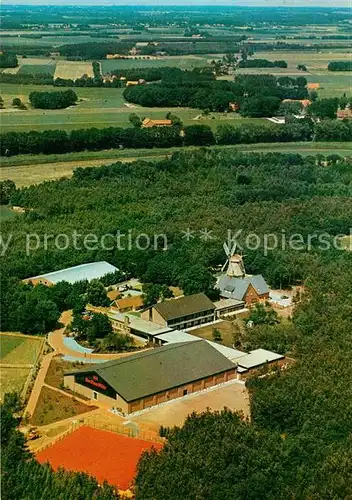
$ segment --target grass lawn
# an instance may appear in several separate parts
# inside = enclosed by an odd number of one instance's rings
[[[21,365],[26,364],[34,364],[35,362],[44,339],[29,337],[31,336],[14,336],[3,334],[0,335],[1,346],[1,362],[5,364],[17,364]]]
[[[189,333],[202,338],[208,340],[214,341],[213,332],[216,328],[221,334],[222,340],[216,342],[222,345],[229,347],[233,347],[233,334],[235,331],[233,323],[229,321],[223,321],[213,325],[200,327],[200,328],[192,330]],[[240,325],[239,320],[237,320],[239,324]]]
[[[37,405],[31,420],[31,425],[45,425],[84,413],[85,413],[94,409],[97,407],[86,405],[71,398],[46,387],[43,387],[41,391]]]
[[[4,394],[10,392],[15,392],[20,393],[22,390],[29,374],[31,368],[4,368],[2,367],[0,371],[0,401],[3,401]]]

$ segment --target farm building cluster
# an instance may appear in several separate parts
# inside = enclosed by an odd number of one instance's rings
[[[160,348],[149,350],[120,359],[99,363],[96,367],[77,370],[66,373],[64,377],[64,385],[71,390],[88,398],[98,402],[103,406],[127,414],[134,413],[168,401],[210,388],[237,378],[242,374],[246,373],[267,363],[283,364],[284,356],[260,349],[253,351],[248,354],[229,348],[224,348],[212,342],[193,337],[189,342],[172,342]]]
[[[228,254],[228,260],[216,282],[221,299],[213,303],[204,293],[172,298],[145,308],[141,291],[131,290],[121,294],[126,284],[108,292],[112,304],[106,312],[115,331],[139,337],[149,348],[125,357],[95,364],[95,366],[67,372],[64,377],[65,387],[111,410],[124,414],[130,414],[234,380],[244,380],[265,365],[281,368],[286,363],[285,356],[262,349],[256,349],[247,353],[197,336],[192,330],[208,325],[215,325],[221,319],[248,311],[253,304],[266,302],[269,298],[269,288],[262,275],[250,276],[246,274],[242,257],[237,254]],[[41,284],[51,286],[60,281],[73,282],[100,278],[118,270],[106,262],[98,262],[78,266],[26,279],[26,283]]]

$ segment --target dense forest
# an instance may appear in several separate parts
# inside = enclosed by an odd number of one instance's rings
[[[205,149],[176,153],[171,158],[157,162],[138,161],[131,164],[122,163],[98,168],[76,169],[72,179],[64,179],[10,192],[10,203],[26,208],[26,213],[2,223],[2,329],[7,330],[46,331],[52,327],[63,307],[62,296],[74,307],[75,293],[40,287],[33,288],[19,283],[20,279],[90,261],[106,260],[129,275],[138,277],[145,283],[176,285],[187,288],[188,294],[203,291],[210,293],[214,285],[211,269],[224,261],[222,244],[228,237],[227,231],[243,230],[239,242],[245,245],[246,239],[252,232],[260,236],[260,248],[252,249],[251,245],[245,250],[247,273],[262,273],[273,287],[289,286],[303,279],[320,258],[336,258],[320,249],[318,237],[325,238],[327,246],[338,234],[348,234],[352,212],[352,202],[350,194],[351,164],[336,155],[327,158],[316,156],[303,158],[299,155],[238,153],[234,150]],[[280,246],[265,253],[263,247],[264,233],[276,233],[281,239],[283,229],[288,236],[299,232],[305,241],[299,251]],[[152,244],[141,250],[135,243],[139,234],[148,234],[153,242],[154,235],[161,235],[155,248]],[[97,243],[92,247],[83,245],[84,236],[92,233],[96,235]],[[131,246],[123,236],[120,246],[114,238],[118,231],[125,235],[130,234]],[[183,236],[188,227],[192,229],[194,238],[188,241]],[[200,231],[206,228],[211,232],[211,238],[205,241]],[[108,248],[101,244],[101,238],[107,234]],[[314,235],[310,249],[307,241],[308,235]],[[76,231],[80,235],[76,246],[73,240]],[[44,245],[44,234],[51,236]]]
[[[40,325],[39,313],[49,317],[50,301],[60,310],[69,307],[80,308],[78,297],[81,293],[98,294],[97,286],[60,284],[50,289],[19,284],[20,278],[88,261],[105,259],[147,283],[188,285],[188,293],[213,287],[211,268],[225,261],[221,247],[229,228],[234,232],[242,230],[237,242],[244,244],[247,273],[262,273],[273,287],[287,286],[304,280],[306,292],[293,317],[292,324],[265,325],[250,331],[239,342],[252,348],[265,347],[291,353],[297,362],[286,371],[248,381],[252,416],[251,423],[227,410],[190,416],[182,428],[162,429],[168,440],[161,453],[146,453],[139,464],[136,482],[136,499],[141,500],[218,499],[237,498],[242,500],[304,498],[315,500],[349,498],[352,494],[352,483],[350,479],[352,374],[351,357],[351,337],[352,253],[329,246],[337,235],[349,233],[352,210],[350,191],[352,174],[351,164],[336,155],[304,157],[294,154],[255,154],[203,149],[178,153],[161,162],[140,162],[76,170],[72,179],[49,182],[11,192],[11,202],[29,209],[25,214],[3,223],[3,242],[9,241],[8,249],[3,252],[1,308],[4,329],[20,328],[25,316]],[[13,407],[8,400],[2,409],[2,461],[4,498],[77,498],[114,498],[114,491],[106,485],[98,490],[94,480],[85,475],[60,472],[55,474],[48,467],[37,464],[25,451],[12,414]],[[131,242],[139,233],[167,235],[167,248],[128,249],[126,239],[120,240],[125,247],[109,249],[71,246],[63,251],[55,246],[55,237],[61,234],[95,234],[99,237],[119,230],[125,235],[131,230]],[[305,242],[300,250],[284,246],[265,252],[262,246],[256,250],[246,247],[243,240],[250,234],[283,234],[301,234],[306,243],[313,234],[311,249]],[[212,237],[205,242],[199,230],[209,229]],[[194,237],[187,241],[182,233],[191,227]],[[46,251],[43,242],[44,234],[51,234]],[[107,285],[122,276],[107,276]],[[26,234],[32,235],[29,244],[26,251]]]
[[[307,274],[309,289],[294,315],[292,328],[295,334],[289,348],[297,360],[296,364],[285,372],[279,372],[268,377],[253,379],[248,382],[251,405],[251,423],[226,410],[216,414],[208,412],[188,417],[183,427],[162,431],[168,439],[163,451],[146,453],[140,462],[136,481],[137,489],[136,500],[190,500],[196,499],[283,500],[290,498],[320,500],[349,499],[352,495],[351,463],[352,451],[351,433],[352,429],[351,403],[352,399],[351,329],[352,263],[351,254],[347,252],[321,258],[318,265]],[[276,336],[284,335],[284,330],[279,328]],[[270,330],[265,336],[270,338]],[[262,347],[263,338],[258,346]]]

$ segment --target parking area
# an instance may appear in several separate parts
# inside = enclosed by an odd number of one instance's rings
[[[233,381],[220,387],[212,388],[211,390],[197,394],[192,394],[183,398],[169,402],[160,406],[156,406],[141,414],[135,417],[131,416],[129,420],[134,422],[144,428],[157,431],[162,424],[164,427],[181,426],[188,415],[195,411],[199,413],[209,408],[212,410],[221,410],[226,407],[234,411],[242,411],[245,417],[249,417],[249,399],[248,392],[244,384]]]

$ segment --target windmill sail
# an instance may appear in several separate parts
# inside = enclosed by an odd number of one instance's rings
[[[224,250],[227,256],[227,259],[225,263],[222,268],[222,272],[227,268],[227,274],[228,276],[241,278],[245,277],[245,270],[242,256],[238,254],[235,254],[236,248],[237,246],[236,241],[230,249],[229,245],[225,242],[223,245]]]

